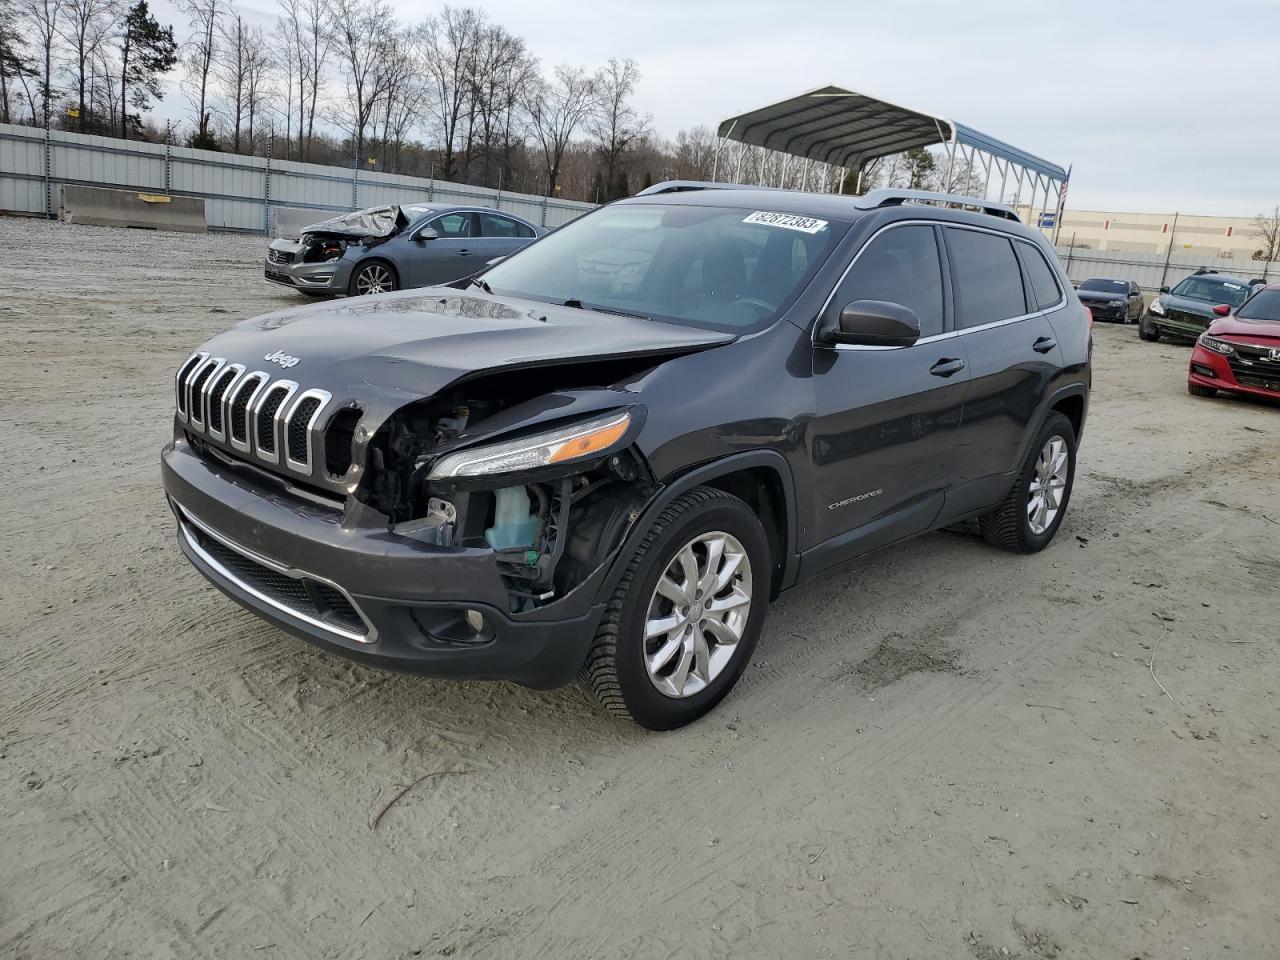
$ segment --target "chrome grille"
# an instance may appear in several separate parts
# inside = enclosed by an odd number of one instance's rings
[[[267,256],[268,261],[274,264],[289,264],[294,262],[295,256],[294,252],[273,249],[269,249]]]
[[[330,392],[317,389],[301,389],[295,381],[273,380],[264,370],[247,371],[244,365],[198,352],[182,364],[174,381],[178,418],[191,433],[228,446],[233,450],[304,475],[312,476],[322,444],[320,422],[332,399]]]

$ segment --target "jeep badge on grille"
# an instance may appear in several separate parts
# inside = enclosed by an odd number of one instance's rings
[[[300,362],[300,358],[294,357],[286,354],[281,351],[277,351],[273,353],[265,356],[263,360],[276,363],[286,369],[292,368]]]

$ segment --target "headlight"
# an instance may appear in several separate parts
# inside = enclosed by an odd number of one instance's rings
[[[1161,300],[1157,298],[1158,299],[1152,301],[1149,309],[1151,313],[1161,316],[1165,316],[1165,309]]]
[[[1230,355],[1234,353],[1234,348],[1230,343],[1211,337],[1206,334],[1202,334],[1198,339],[1198,343],[1205,348],[1223,355]]]
[[[631,421],[630,413],[613,413],[606,416],[505,442],[490,444],[446,455],[436,462],[428,479],[440,479],[516,472],[564,463],[598,454],[610,448],[625,434]]]

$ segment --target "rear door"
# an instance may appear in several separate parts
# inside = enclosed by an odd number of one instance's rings
[[[816,503],[812,520],[816,541],[822,541],[820,567],[928,528],[937,515],[948,480],[968,373],[958,341],[948,335],[941,258],[935,225],[910,223],[893,225],[876,234],[858,253],[825,309],[837,312],[854,300],[890,301],[912,308],[920,319],[923,338],[910,348],[884,348],[848,345],[814,348],[814,382],[816,415],[807,436]]]
[[[481,212],[478,214],[485,261],[498,257],[508,256],[533,239],[533,230],[526,225],[510,217],[495,213]]]
[[[415,239],[411,241],[416,248],[409,259],[410,286],[418,287],[450,282],[479,270],[483,266],[482,251],[478,246],[479,228],[476,213],[468,211],[449,211],[429,221],[415,235],[425,228],[435,230],[437,237],[430,239]]]
[[[943,229],[951,280],[956,328],[964,345],[970,372],[955,453],[952,500],[964,507],[967,495],[975,496],[974,508],[982,506],[989,491],[1004,486],[1004,479],[1018,468],[1023,445],[1053,374],[1062,366],[1061,351],[1045,312],[1061,304],[1065,295],[1037,247],[1002,232],[952,224]],[[1037,284],[1024,277],[1020,261],[1026,257]]]

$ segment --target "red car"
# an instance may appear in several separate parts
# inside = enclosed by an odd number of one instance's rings
[[[1231,314],[1223,307],[1216,307],[1225,315],[1212,323],[1196,342],[1188,373],[1188,391],[1195,396],[1213,396],[1219,390],[1280,399],[1280,282],[1260,289]]]

